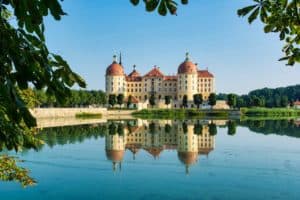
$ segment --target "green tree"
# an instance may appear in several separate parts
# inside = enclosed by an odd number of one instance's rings
[[[202,124],[198,123],[197,122],[194,126],[194,134],[198,135],[202,135],[202,132],[203,128]]]
[[[245,100],[241,97],[237,97],[237,106],[238,108],[245,107],[246,107],[246,105]]]
[[[281,107],[287,107],[289,103],[288,97],[286,96],[282,96],[281,99]]]
[[[216,124],[212,123],[211,122],[208,126],[209,130],[209,134],[212,136],[215,136],[217,133],[217,128]]]
[[[127,101],[127,108],[131,108],[130,107],[132,103],[132,97],[133,96],[129,95]]]
[[[237,125],[235,121],[230,120],[227,122],[228,130],[228,135],[235,135],[236,131],[236,129]]]
[[[153,108],[156,103],[155,101],[156,101],[155,95],[153,94],[151,94],[149,101],[149,102],[152,107]]]
[[[116,95],[114,94],[110,94],[109,97],[108,102],[110,106],[111,104],[112,108],[116,103]]]
[[[169,124],[165,124],[165,131],[166,133],[170,133],[172,128],[171,129],[171,125]]]
[[[121,109],[121,107],[124,102],[124,95],[123,94],[119,94],[117,97],[117,103],[118,103],[120,107]]]
[[[185,132],[185,135],[188,131],[188,124],[185,122],[182,123],[182,128],[184,134]]]
[[[197,106],[198,110],[200,106],[203,102],[203,99],[202,94],[195,94],[194,96],[193,94],[193,98],[194,104]]]
[[[229,94],[227,97],[227,104],[231,107],[229,108],[233,108],[236,107],[237,103],[237,95],[233,94]]]
[[[168,108],[169,106],[169,105],[171,102],[171,97],[169,96],[165,96],[165,103],[167,106]]]
[[[113,122],[111,123],[110,123],[108,127],[109,135],[115,135],[117,132],[117,127],[115,123]]]
[[[182,106],[185,108],[189,107],[188,106],[188,99],[187,95],[184,95],[182,101]]]
[[[117,131],[118,135],[124,135],[124,127],[122,123],[118,123]]]
[[[155,134],[156,132],[156,126],[154,122],[151,122],[149,125],[149,130],[151,134]]]
[[[208,103],[212,108],[215,104],[216,106],[216,94],[215,93],[211,93],[208,98]]]

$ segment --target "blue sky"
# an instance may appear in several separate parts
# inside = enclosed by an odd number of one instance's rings
[[[216,76],[216,87],[217,93],[222,92],[246,93],[256,88],[285,86],[299,83],[300,66],[288,67],[282,62],[276,61],[283,55],[281,49],[283,45],[275,34],[263,34],[262,26],[259,22],[249,25],[246,20],[237,16],[236,10],[253,2],[249,0],[220,0],[216,1],[206,0],[190,0],[187,6],[179,5],[178,16],[169,15],[165,17],[159,16],[156,12],[152,13],[145,12],[143,4],[137,7],[132,6],[128,0],[108,0],[94,1],[78,0],[74,1],[66,0],[61,3],[68,14],[59,23],[49,17],[46,21],[46,31],[47,43],[52,52],[61,54],[69,63],[74,71],[78,73],[86,80],[88,89],[104,89],[105,68],[112,62],[112,55],[122,50],[123,64],[127,73],[132,70],[132,66],[136,64],[138,71],[143,74],[147,72],[155,65],[159,66],[165,74],[175,74],[179,64],[184,60],[185,52],[189,51],[193,61],[198,63],[200,68],[207,68]]]

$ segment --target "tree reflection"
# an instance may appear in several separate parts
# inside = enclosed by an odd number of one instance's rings
[[[151,120],[151,121],[136,119],[138,120],[116,121],[110,121],[104,124],[100,124],[47,128],[41,129],[37,135],[30,135],[26,134],[19,136],[11,136],[2,132],[0,133],[0,146],[1,150],[13,150],[18,151],[22,150],[26,151],[30,149],[40,150],[44,148],[42,140],[50,149],[58,145],[62,145],[80,143],[88,139],[92,139],[105,138],[105,150],[107,159],[112,162],[114,171],[120,170],[123,162],[126,150],[131,152],[134,160],[136,159],[140,150],[147,152],[155,159],[159,159],[164,150],[176,150],[178,159],[185,167],[186,173],[189,173],[190,167],[199,162],[200,155],[209,155],[215,148],[215,142],[218,128],[227,128],[227,134],[233,136],[238,132],[238,127],[248,127],[251,131],[257,133],[283,135],[300,138],[300,122],[293,120],[247,120],[243,121],[235,120],[183,120]],[[18,161],[15,157],[0,156],[0,179],[4,181],[19,181],[24,186],[33,185],[37,182],[29,176],[29,171],[17,165]]]

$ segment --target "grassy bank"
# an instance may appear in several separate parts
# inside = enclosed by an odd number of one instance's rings
[[[187,109],[142,109],[144,110],[137,111],[132,114],[134,116],[139,118],[148,119],[174,119],[195,118],[206,118],[210,117],[219,118],[228,118],[229,114],[229,112],[225,110],[207,110]]]
[[[242,119],[258,118],[265,119],[284,119],[291,118],[300,117],[300,110],[295,109],[281,108],[242,108],[239,115],[238,111],[228,110],[210,110],[204,109],[206,110],[188,109],[145,109],[138,111],[134,112],[132,115],[135,117],[146,119],[174,119],[195,118],[221,118],[223,119],[240,117]]]
[[[102,114],[100,113],[91,113],[81,112],[83,113],[78,113],[74,116],[77,118],[102,118]]]
[[[300,111],[299,109],[285,108],[241,108],[241,112],[242,116],[251,117],[269,117],[273,118],[292,117],[296,117],[300,116]]]

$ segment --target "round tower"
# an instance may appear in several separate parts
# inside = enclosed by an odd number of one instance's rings
[[[125,153],[125,149],[126,141],[125,137],[116,133],[117,134],[112,135],[108,134],[105,136],[105,144],[106,156],[108,160],[112,161],[113,165],[113,169],[115,172],[116,168],[116,167],[119,163],[119,167],[120,167]]]
[[[105,75],[106,81],[106,91],[107,95],[112,94],[118,95],[119,94],[124,94],[125,96],[126,88],[125,75],[124,70],[121,64],[117,62],[116,57],[114,54],[112,64],[107,67],[106,72],[106,77]]]
[[[186,122],[183,122],[182,126],[178,125],[178,134],[177,138],[178,144],[177,148],[178,152],[178,157],[181,162],[185,165],[186,169],[186,174],[190,173],[189,172],[189,167],[194,164],[198,161],[198,136],[194,134],[194,125],[190,123]]]
[[[177,92],[177,97],[179,101],[182,101],[184,96],[186,95],[188,101],[193,101],[193,95],[198,93],[197,92],[198,78],[198,73],[197,66],[190,60],[189,55],[190,54],[186,53],[186,58],[184,62],[180,64],[180,66],[178,68],[178,73]]]

